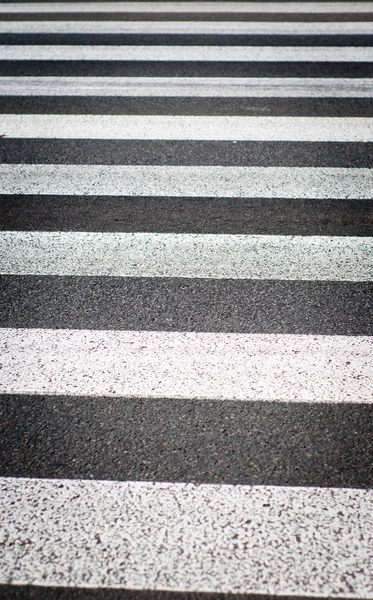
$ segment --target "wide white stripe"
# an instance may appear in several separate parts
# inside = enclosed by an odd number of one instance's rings
[[[29,96],[89,96],[176,97],[335,97],[373,97],[373,79],[303,78],[202,78],[193,77],[185,78],[161,77],[22,77],[0,77],[0,94],[4,96],[24,95]]]
[[[160,116],[76,115],[0,114],[0,132],[8,138],[35,138],[92,139],[193,140],[290,141],[352,142],[373,142],[373,118],[303,117],[258,117]]]
[[[113,12],[132,13],[145,13],[150,12],[159,13],[282,13],[355,13],[371,13],[373,9],[372,2],[245,2],[174,2],[62,2],[0,3],[0,13],[84,13],[109,13]]]
[[[126,233],[59,232],[0,232],[0,273],[24,275],[50,275],[148,277],[167,277],[249,279],[304,280],[369,281],[373,281],[373,238],[351,237],[242,235]]]
[[[90,587],[185,591],[224,592],[373,599],[373,494],[372,490],[258,486],[202,485],[179,483],[162,483],[0,478],[3,552],[0,574],[0,583],[71,587]]]
[[[373,337],[336,336],[235,334],[180,332],[116,331],[35,329],[6,329],[0,329],[0,364],[1,368],[0,393],[13,394],[69,395],[123,397],[226,400],[341,403],[346,402],[373,403]]]
[[[0,45],[0,60],[69,60],[136,61],[252,61],[293,62],[297,61],[310,62],[373,62],[373,47],[300,47],[230,46],[68,46],[46,45],[41,46],[33,45]]]
[[[0,33],[43,33],[56,34],[60,33],[101,34],[182,34],[267,35],[371,35],[373,31],[373,22],[366,21],[352,22],[244,22],[182,21],[131,21],[0,21]]]
[[[0,194],[29,194],[143,196],[209,197],[316,198],[314,199],[336,198],[373,199],[373,170],[366,168],[261,167],[179,166],[137,166],[89,165],[16,164],[0,164]]]

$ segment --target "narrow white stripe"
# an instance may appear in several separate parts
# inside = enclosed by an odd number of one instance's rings
[[[364,21],[354,22],[250,22],[174,21],[137,21],[132,22],[120,21],[1,21],[0,26],[0,33],[43,33],[56,34],[60,33],[123,34],[183,34],[268,35],[371,35],[373,31],[373,22]]]
[[[157,590],[222,592],[373,599],[373,494],[372,490],[256,486],[200,485],[180,483],[162,483],[0,478],[3,557],[0,574],[0,582],[43,586],[121,588]]]
[[[0,164],[1,194],[107,195],[118,196],[233,197],[242,197],[313,198],[317,199],[336,198],[373,199],[373,170],[365,168],[248,167],[140,166],[22,164]]]
[[[4,96],[24,95],[29,96],[121,96],[144,97],[148,96],[165,97],[332,97],[373,97],[373,79],[301,78],[197,78],[140,77],[136,78],[118,77],[20,77],[0,77],[0,94]]]
[[[80,13],[94,12],[107,13],[113,12],[132,13],[219,13],[330,13],[371,13],[373,9],[371,2],[249,2],[221,2],[216,2],[73,2],[69,3],[59,2],[11,3],[0,3],[0,13],[71,13],[75,12]]]
[[[373,142],[373,118],[303,117],[230,117],[220,116],[216,117],[196,116],[152,116],[68,115],[0,114],[0,132],[8,138],[30,138],[97,139],[188,140],[295,141],[346,142]]]
[[[66,60],[155,61],[252,61],[293,62],[297,61],[308,62],[373,62],[373,47],[285,47],[245,46],[241,47],[217,46],[67,46],[45,45],[41,46],[33,45],[0,45],[0,60]]]
[[[0,329],[0,360],[1,370],[0,393],[12,394],[67,395],[122,397],[225,400],[341,403],[346,402],[373,403],[373,339],[368,337],[336,336],[236,334],[180,332],[115,331],[39,329],[6,329]]]
[[[348,237],[244,235],[125,233],[61,232],[0,232],[0,270],[1,274],[148,277],[170,277],[248,279],[373,281],[373,238]]]

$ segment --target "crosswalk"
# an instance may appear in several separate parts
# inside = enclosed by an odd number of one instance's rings
[[[0,3],[0,423],[0,596],[7,599],[208,600],[298,597],[373,599],[373,168],[373,4],[369,2],[174,1],[158,2],[17,2]]]

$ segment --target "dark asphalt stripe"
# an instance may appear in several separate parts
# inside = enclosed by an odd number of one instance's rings
[[[215,12],[211,13],[195,13],[191,12],[175,13],[171,12],[163,13],[151,12],[141,13],[108,12],[60,13],[47,12],[21,13],[0,13],[0,21],[101,21],[132,22],[136,21],[145,22],[159,22],[164,21],[179,22],[183,21],[212,22],[368,22],[373,20],[373,13],[318,13],[314,12],[308,13],[263,13],[259,11],[255,13],[230,13],[226,12],[222,13]]]
[[[0,113],[15,114],[123,114],[136,115],[172,115],[273,116],[324,116],[373,117],[373,101],[369,98],[215,98],[200,98],[194,97],[182,98],[164,97],[160,98],[132,97],[44,97],[8,97],[0,96]]]
[[[76,61],[8,60],[0,61],[0,76],[60,76],[153,77],[295,77],[356,78],[373,77],[373,62],[350,62],[346,63],[336,62],[242,62],[186,61]]]
[[[373,46],[373,36],[367,35],[246,35],[198,34],[30,34],[8,34],[0,34],[0,44],[29,45],[159,45],[182,45],[243,46],[247,45],[262,46]]]
[[[282,334],[338,335],[373,335],[373,284],[366,282],[328,282],[284,281],[148,278],[39,276],[0,275],[2,302],[0,309],[0,327],[25,328],[117,330],[219,332]]]
[[[369,200],[248,199],[224,198],[185,198],[77,196],[0,195],[1,230],[50,231],[81,231],[205,233],[304,235],[370,236],[373,232],[373,201]]]
[[[58,588],[34,586],[22,586],[0,585],[0,595],[3,600],[278,600],[279,596],[257,595],[249,595],[223,594],[196,592],[181,592],[134,590],[82,588]],[[285,596],[281,596],[281,600],[309,600],[305,597],[293,596],[289,597]],[[312,600],[323,600],[320,598],[315,598]],[[342,597],[338,600],[345,600]]]
[[[191,401],[176,399],[144,399],[10,395],[1,395],[0,412],[2,422],[0,475],[17,477],[184,482],[231,484],[363,488],[373,486],[373,406],[368,404],[328,404],[215,401]]]
[[[99,164],[134,165],[245,166],[324,167],[361,167],[370,168],[373,163],[373,143],[301,142],[259,142],[148,140],[139,140],[19,139],[15,138],[9,139],[0,139],[0,162],[10,164]]]

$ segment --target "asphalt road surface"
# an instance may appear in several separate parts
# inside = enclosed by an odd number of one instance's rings
[[[297,598],[373,600],[373,2],[188,2],[12,2],[0,4],[0,593],[3,600],[215,600]]]

